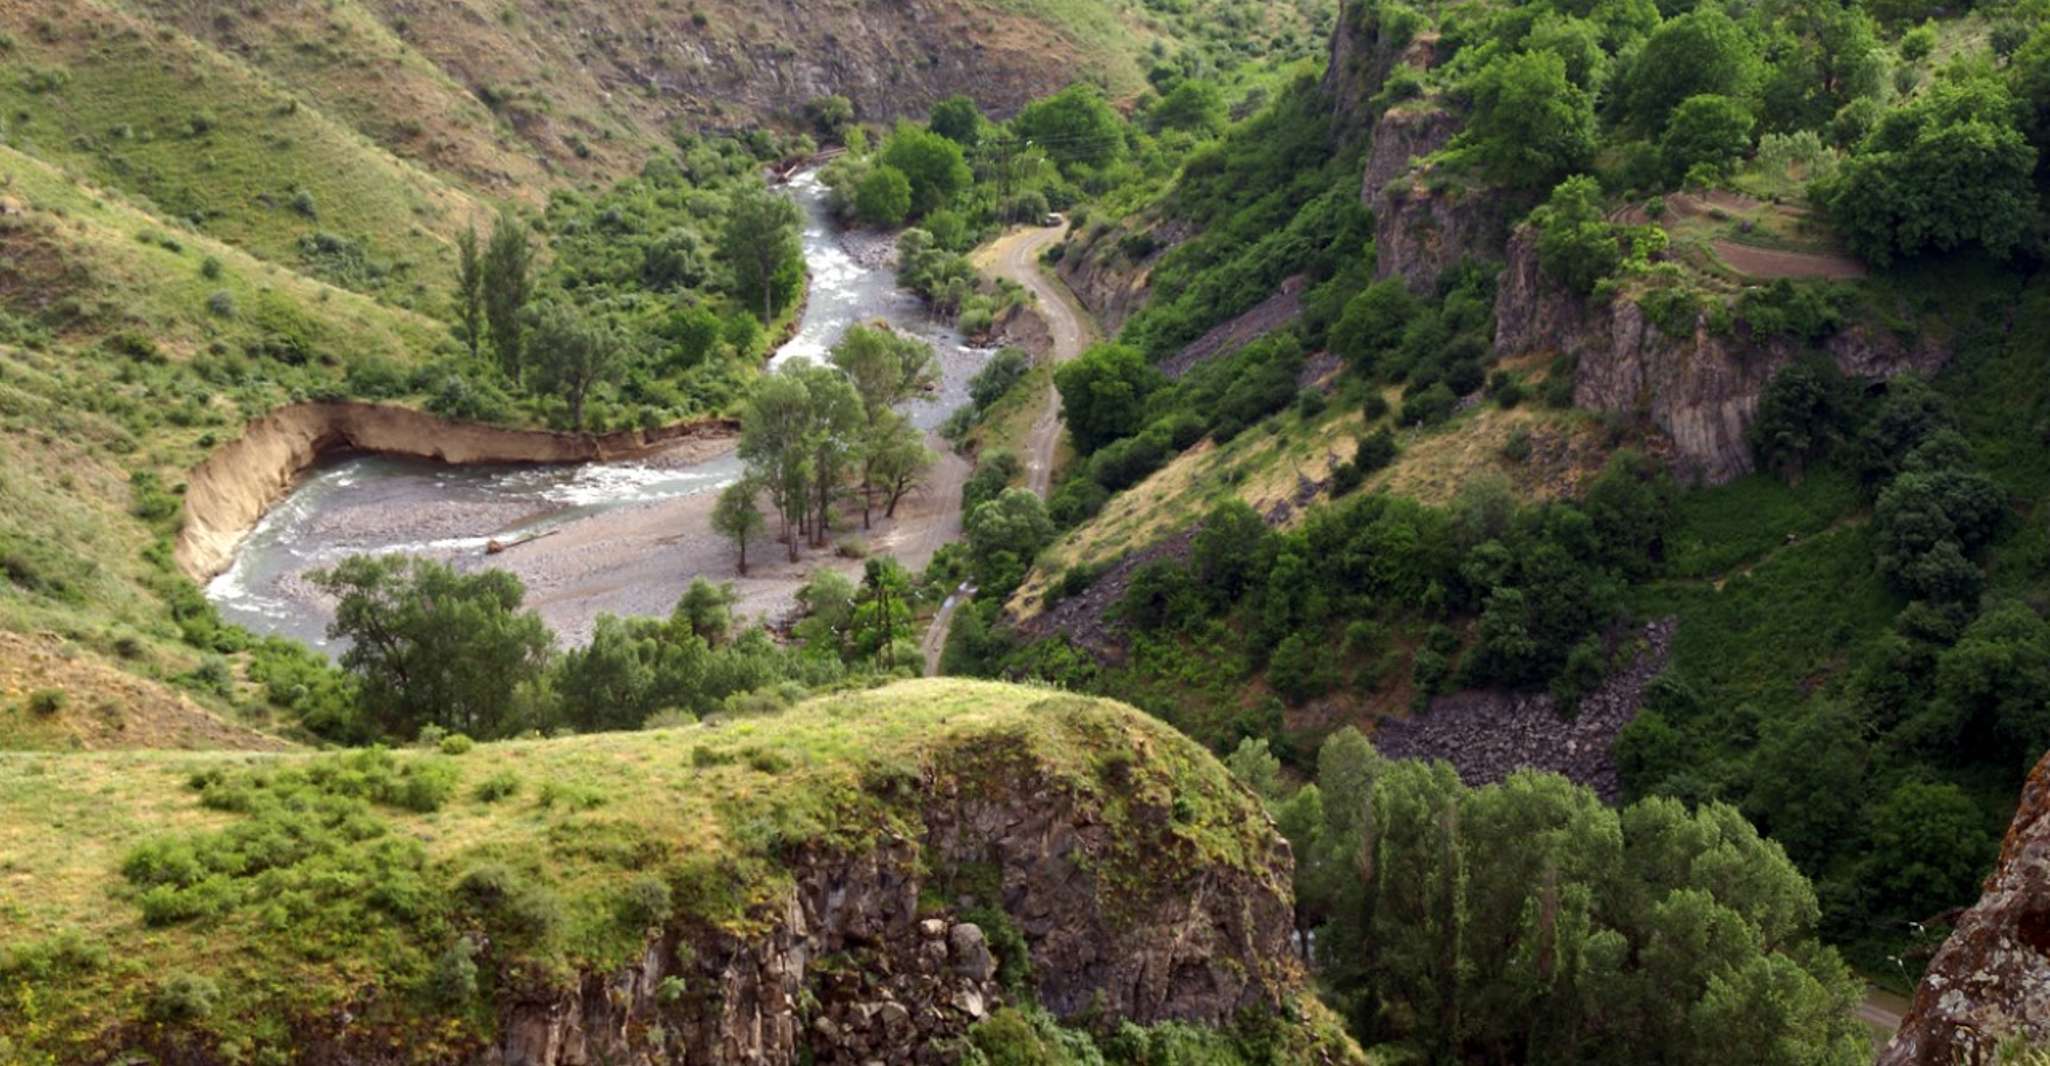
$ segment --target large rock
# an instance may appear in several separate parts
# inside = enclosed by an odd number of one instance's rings
[[[1930,964],[1900,1030],[1879,1057],[1878,1066],[1977,1066],[1994,1062],[1997,1046],[2011,1038],[2035,1045],[2050,1045],[2050,755],[2046,755],[2029,777],[1994,871],[1986,882],[1981,900],[1967,911]]]
[[[1785,337],[1759,337],[1740,324],[1720,333],[1711,331],[1704,313],[1688,336],[1672,337],[1653,324],[1635,302],[1623,296],[1600,304],[1583,299],[1547,276],[1540,267],[1533,234],[1527,228],[1513,235],[1497,294],[1495,352],[1504,359],[1538,352],[1575,356],[1574,403],[1580,407],[1646,417],[1672,441],[1675,470],[1692,480],[1718,484],[1751,471],[1754,461],[1745,437],[1770,378],[1802,353],[1801,344]],[[1874,380],[1905,372],[1932,373],[1946,362],[1950,354],[1926,333],[1909,337],[1856,322],[1827,339],[1819,347],[1846,375]]]

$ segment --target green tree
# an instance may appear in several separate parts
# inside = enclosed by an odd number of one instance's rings
[[[940,135],[901,121],[878,155],[879,168],[896,169],[909,181],[911,214],[921,216],[948,204],[972,185],[973,175],[966,162],[961,145]]]
[[[1282,821],[1297,850],[1300,920],[1313,927],[1322,977],[1363,1043],[1398,1046],[1439,1061],[1699,1063],[1702,1047],[1724,1047],[1726,1026],[1742,1026],[1743,1062],[1860,1064],[1871,1052],[1851,1010],[1860,993],[1846,966],[1815,940],[1816,896],[1782,851],[1729,807],[1710,803],[1695,812],[1672,800],[1651,800],[1618,812],[1562,777],[1524,772],[1486,788],[1466,788],[1444,764],[1384,761],[1349,727],[1333,734],[1320,751],[1314,798]],[[1602,1048],[1627,1048],[1620,1059],[1601,1054]]]
[[[548,663],[553,638],[536,613],[522,609],[524,590],[518,577],[497,569],[462,575],[444,563],[398,555],[375,557],[358,555],[311,575],[314,585],[338,601],[328,636],[349,642],[339,661],[358,680],[364,707],[385,735],[409,740],[428,724],[482,738],[505,736],[527,725],[516,716],[523,690],[540,679]]]
[[[854,602],[852,652],[857,658],[871,660],[883,671],[892,671],[899,665],[898,654],[900,645],[910,642],[914,636],[909,601],[910,577],[893,557],[866,559],[861,585]]]
[[[815,98],[806,104],[806,112],[819,136],[834,141],[841,140],[855,119],[855,109],[853,104],[845,95],[832,94]]]
[[[739,597],[730,583],[713,583],[700,577],[694,578],[672,611],[671,624],[683,627],[712,648],[727,643],[733,625],[733,607]]]
[[[524,311],[532,293],[531,271],[534,253],[527,226],[508,210],[501,212],[486,247],[481,268],[481,282],[485,315],[493,347],[501,368],[517,384],[522,378]]]
[[[856,215],[864,222],[875,227],[894,228],[903,224],[911,211],[912,193],[910,182],[903,172],[886,164],[874,168],[857,184],[854,198]]]
[[[485,336],[485,287],[483,262],[476,227],[471,224],[456,239],[458,257],[456,283],[457,335],[465,344],[472,359],[479,357]]]
[[[925,443],[924,435],[907,419],[892,410],[870,429],[864,447],[865,478],[883,496],[884,515],[893,519],[898,505],[908,493],[921,484],[939,457]],[[867,506],[865,495],[864,512],[866,522]]]
[[[1928,919],[1950,908],[1971,902],[1995,852],[1995,840],[1986,827],[1986,819],[1971,798],[1953,784],[1912,781],[1899,785],[1872,813],[1869,876],[1885,913],[1910,922]]]
[[[1136,348],[1120,344],[1098,344],[1055,370],[1055,382],[1061,398],[1063,419],[1078,448],[1084,456],[1139,429],[1146,398],[1164,383],[1160,373],[1146,362],[1144,355]]]
[[[1833,178],[1819,186],[1818,194],[1858,255],[1880,266],[1928,252],[1944,252],[1975,244],[1998,258],[2011,254],[2031,230],[2037,215],[2033,176],[2038,155],[2017,125],[2017,107],[2003,82],[1990,75],[1941,80],[1905,106],[1888,112]]]
[[[1221,90],[1211,82],[1186,78],[1180,82],[1149,109],[1146,116],[1155,131],[1176,130],[1208,135],[1220,131],[1226,123],[1226,107]]]
[[[624,343],[611,324],[559,303],[544,303],[532,314],[531,345],[536,387],[561,395],[568,404],[573,428],[583,429],[585,405],[591,389],[598,384],[616,380],[624,364]]]
[[[967,517],[965,528],[971,565],[978,588],[987,594],[1001,598],[1020,583],[1040,550],[1051,541],[1054,530],[1041,497],[1026,488],[1009,488],[995,499],[979,504]]]
[[[1718,6],[1706,5],[1666,21],[1652,34],[1620,84],[1620,105],[1631,125],[1647,134],[1664,128],[1672,111],[1688,98],[1706,94],[1747,100],[1757,86],[1764,70],[1756,45],[1746,31]]]
[[[737,555],[737,572],[744,577],[747,572],[746,548],[749,541],[760,535],[766,523],[756,504],[757,487],[749,478],[743,478],[722,490],[715,505],[710,521],[715,532],[733,541]]]
[[[931,110],[928,125],[932,131],[967,148],[975,147],[980,141],[984,119],[974,100],[962,93],[938,101]]]
[[[1678,182],[1697,166],[1707,167],[1720,174],[1727,174],[1749,149],[1754,120],[1748,107],[1742,102],[1728,97],[1704,94],[1686,98],[1673,112],[1660,143],[1661,158],[1670,181]]]
[[[1585,295],[1591,293],[1598,282],[1616,273],[1625,261],[1620,233],[1602,214],[1600,185],[1591,176],[1579,175],[1566,180],[1554,189],[1545,203],[1532,211],[1529,221],[1536,231],[1540,266],[1572,291]]]
[[[1758,465],[1796,482],[1809,465],[1825,457],[1840,442],[1849,422],[1849,387],[1832,362],[1818,359],[1797,361],[1773,375],[1761,397],[1758,411],[1746,436]]]
[[[1492,180],[1516,187],[1549,188],[1563,177],[1587,165],[1596,148],[1596,127],[1592,94],[1569,80],[1564,59],[1550,51],[1534,51],[1499,57],[1481,69],[1468,86],[1475,105],[1460,143],[1469,147]]]
[[[709,254],[702,237],[694,229],[678,226],[669,229],[649,243],[643,250],[641,277],[646,287],[658,291],[668,291],[697,288],[707,281],[710,273]]]
[[[1398,348],[1409,322],[1416,314],[1417,302],[1400,278],[1388,278],[1371,284],[1350,299],[1330,331],[1329,347],[1363,375],[1374,375],[1383,358]]]
[[[794,298],[802,281],[803,259],[799,236],[800,214],[794,202],[768,189],[744,184],[730,198],[720,240],[721,255],[734,272],[738,295],[750,306],[759,306],[761,323],[772,322],[778,308]]]
[[[1990,758],[1996,762],[2023,768],[2050,748],[2050,624],[2024,604],[2008,602],[1989,609],[1967,627],[1956,644],[1939,654],[1936,666],[1936,698],[1931,712],[1943,721],[1947,750],[1965,751]]]
[[[1065,170],[1079,165],[1100,166],[1120,158],[1125,151],[1124,122],[1096,89],[1079,83],[1027,105],[1011,122],[1012,133],[1041,150]]]

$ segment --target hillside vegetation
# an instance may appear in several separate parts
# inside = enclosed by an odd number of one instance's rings
[[[663,929],[684,937],[676,1024],[715,977],[689,970],[691,944],[710,952],[720,934],[750,942],[776,928],[819,864],[908,841],[918,863],[919,918],[977,906],[1004,968],[1030,973],[1018,934],[992,900],[964,905],[980,878],[1029,876],[1033,871],[951,865],[934,823],[959,795],[1004,808],[1055,796],[1107,831],[1108,848],[1077,857],[1108,907],[1144,914],[1151,895],[1178,892],[1187,876],[1273,878],[1266,825],[1253,803],[1201,749],[1150,718],[1110,703],[990,684],[933,680],[823,697],[776,714],[673,729],[476,745],[452,736],[433,750],[269,755],[215,754],[0,755],[9,937],[0,957],[7,999],[0,1045],[17,1063],[74,1062],[127,1048],[266,1061],[324,1039],[367,1048],[386,1038],[405,1040],[414,1061],[457,1061],[494,1037],[514,989],[531,998],[638,959]],[[333,1012],[346,1006],[356,1018],[344,1031],[330,1031]]]

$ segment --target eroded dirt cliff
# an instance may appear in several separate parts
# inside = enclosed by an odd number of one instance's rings
[[[694,444],[709,447],[736,437],[738,425],[727,419],[708,419],[649,430],[627,430],[601,434],[527,430],[454,422],[415,409],[370,403],[332,402],[288,405],[252,422],[240,438],[221,447],[189,473],[183,521],[173,556],[184,574],[202,582],[225,568],[235,547],[268,509],[288,492],[297,478],[323,455],[355,451],[432,459],[452,463],[555,463],[623,459]]]

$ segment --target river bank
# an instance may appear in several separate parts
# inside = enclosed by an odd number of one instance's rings
[[[734,582],[742,615],[779,619],[794,609],[797,591],[819,567],[858,572],[864,554],[889,554],[915,569],[960,533],[958,497],[970,467],[930,431],[966,399],[968,381],[989,355],[928,314],[916,296],[897,288],[889,263],[892,241],[874,234],[842,232],[832,224],[815,172],[798,174],[787,187],[803,209],[808,286],[795,327],[769,361],[771,370],[793,358],[823,359],[849,326],[874,320],[933,345],[941,369],[937,387],[903,406],[940,458],[921,487],[903,501],[895,518],[862,530],[858,506],[842,507],[831,548],[804,551],[792,565],[784,545],[765,535],[749,545],[750,574],[738,577],[734,546],[709,528],[717,490],[740,476],[736,422],[714,418],[646,432],[575,434],[465,426],[416,411],[365,404],[298,405],[268,415],[193,471],[188,483],[188,520],[174,553],[182,570],[200,581],[225,616],[260,633],[282,633],[322,647],[332,607],[307,576],[352,554],[402,552],[446,561],[461,569],[502,568],[522,578],[532,604],[566,644],[585,642],[599,614],[666,614],[695,577]],[[494,539],[504,550],[485,554]]]

